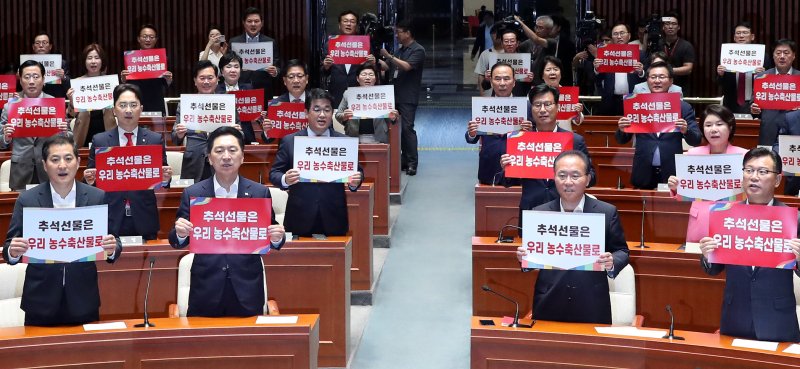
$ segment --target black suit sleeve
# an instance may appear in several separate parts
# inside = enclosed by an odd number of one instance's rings
[[[11,240],[16,237],[21,237],[22,233],[23,217],[23,200],[19,197],[15,204],[10,222],[6,240],[4,244],[3,251],[3,257],[6,262],[12,265],[16,264],[16,262],[11,262],[9,252],[9,248]]]
[[[687,132],[683,136],[687,143],[692,146],[699,146],[702,141],[702,134],[699,128],[696,120],[695,113],[694,109],[687,103],[682,101],[682,110],[683,118],[687,123]]]
[[[282,176],[290,169],[292,169],[293,163],[293,156],[292,151],[294,147],[293,138],[292,136],[287,136],[282,139],[273,164],[271,168],[269,177],[272,184],[277,187],[286,190],[287,188],[282,185]]]
[[[619,214],[615,208],[610,212],[605,215],[609,218],[608,223],[609,228],[607,234],[606,247],[608,251],[612,253],[614,268],[614,270],[608,274],[611,278],[615,278],[621,270],[625,268],[629,262],[629,251],[622,227],[619,218]]]
[[[189,191],[184,190],[181,196],[180,204],[176,214],[176,220],[179,218],[190,220],[189,206],[189,202],[190,196]],[[179,244],[175,228],[173,227],[170,232],[168,237],[170,244],[173,248],[183,248],[189,245],[190,238],[186,240],[185,244],[181,245]]]

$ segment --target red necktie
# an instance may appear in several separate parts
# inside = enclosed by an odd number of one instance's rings
[[[746,73],[738,73],[737,99],[737,104],[742,107],[745,103],[745,93],[746,81],[745,79]]]
[[[133,140],[134,140],[132,132],[125,132],[124,135],[125,136],[127,140],[126,147],[133,146],[134,146],[134,144]]]

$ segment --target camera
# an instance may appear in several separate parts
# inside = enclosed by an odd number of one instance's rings
[[[661,17],[658,13],[653,13],[647,20],[646,30],[647,44],[647,49],[648,53],[652,53],[661,50],[663,46],[663,36],[662,32],[663,28],[663,22]]]
[[[386,49],[391,52],[391,49],[394,42],[394,31],[393,27],[384,24],[380,18],[372,13],[364,13],[360,18],[358,25],[358,34],[369,36],[371,48],[371,53],[377,57],[380,53],[381,45],[386,45]]]
[[[588,45],[593,44],[598,40],[599,32],[604,23],[604,19],[597,19],[593,11],[589,11],[587,10],[584,15],[583,19],[579,20],[576,25],[576,35],[579,41],[578,48],[585,50]]]

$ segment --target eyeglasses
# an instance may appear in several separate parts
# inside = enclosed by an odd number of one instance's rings
[[[749,31],[736,31],[735,34],[737,36],[746,36],[751,34],[751,32]]]
[[[49,41],[35,41],[34,44],[38,46],[45,46],[49,45]]]
[[[556,174],[556,177],[559,181],[566,182],[568,179],[573,181],[574,182],[579,180],[586,175],[578,172],[569,173],[561,172],[560,172]]]
[[[780,172],[768,170],[767,168],[758,168],[746,167],[742,169],[744,170],[743,171],[746,175],[751,176],[755,173],[756,173],[761,177],[766,176],[770,173],[776,174],[780,174]]]
[[[119,109],[124,110],[128,109],[129,108],[132,110],[136,110],[140,105],[139,103],[133,102],[131,103],[118,103],[117,106]]]
[[[625,31],[622,31],[618,32],[612,33],[612,36],[615,37],[621,37],[629,33]]]
[[[647,77],[652,80],[665,80],[669,79],[669,76],[667,75],[651,75]]]
[[[551,101],[546,101],[548,102],[535,102],[530,105],[533,107],[533,108],[538,110],[542,108],[543,106],[545,109],[549,109],[555,105],[555,102]]]
[[[22,76],[22,79],[27,81],[31,80],[35,81],[41,79],[42,77],[41,75],[37,74],[27,74]]]
[[[307,75],[305,74],[289,74],[285,76],[287,77],[286,78],[290,80],[295,79],[301,79],[305,77]]]
[[[144,40],[154,40],[158,37],[155,35],[140,35],[140,38]]]

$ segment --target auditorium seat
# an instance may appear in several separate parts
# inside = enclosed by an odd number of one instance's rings
[[[346,134],[344,125],[336,119],[336,111],[334,111],[333,115],[332,124],[333,130],[342,134]]]
[[[168,165],[172,168],[173,171],[172,180],[180,179],[181,173],[182,164],[183,156],[183,152],[175,151],[167,151],[166,153]]]
[[[0,192],[9,192],[11,191],[9,183],[10,175],[10,171],[11,161],[7,160],[0,163]]]
[[[283,224],[284,219],[286,210],[286,206],[288,199],[288,192],[287,192],[275,187],[269,187],[271,198],[272,196],[272,207],[275,214],[276,219],[279,224]]]
[[[7,327],[24,326],[25,313],[20,307],[27,264],[20,263],[15,265],[4,264],[0,264],[0,295],[0,327]]]
[[[629,264],[619,272],[615,279],[608,278],[610,298],[612,314],[612,324],[620,326],[628,326],[632,325],[641,326],[642,317],[636,316],[636,306],[635,275],[632,265]]]

